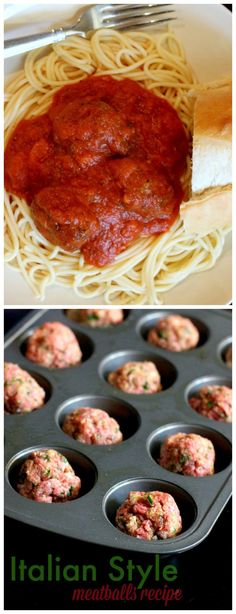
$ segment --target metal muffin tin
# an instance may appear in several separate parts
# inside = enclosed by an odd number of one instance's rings
[[[43,407],[27,415],[5,415],[5,502],[7,515],[23,522],[80,540],[127,550],[168,554],[180,552],[194,547],[206,537],[231,495],[231,425],[208,419],[193,411],[188,403],[188,395],[206,382],[231,385],[231,371],[225,364],[223,359],[226,348],[231,342],[231,314],[221,310],[126,310],[123,324],[105,329],[93,329],[68,318],[64,310],[51,310],[36,310],[34,314],[29,314],[7,337],[5,347],[5,360],[17,363],[32,374],[46,388],[47,398]],[[82,481],[81,495],[76,500],[50,505],[29,500],[18,494],[15,488],[19,467],[30,452],[40,448],[56,448],[67,457]],[[148,542],[126,535],[113,525],[117,507],[123,502],[130,490],[161,490],[171,493],[179,506],[183,521],[183,532],[175,538]],[[212,476],[197,478],[174,474],[159,466],[157,462],[161,443],[168,435],[179,431],[199,433],[212,439],[216,452],[216,473]],[[84,357],[82,364],[66,369],[47,369],[29,361],[24,355],[26,339],[36,327],[47,321],[60,321],[72,329],[79,339]],[[93,446],[77,442],[61,430],[63,415],[81,405],[104,409],[119,421],[125,440],[114,446]],[[153,346],[146,341],[147,332],[158,319],[172,313],[178,313],[190,318],[198,327],[200,334],[200,345],[195,349],[178,353],[170,352]],[[112,387],[106,380],[107,373],[128,360],[154,360],[161,374],[163,391],[152,395],[127,394]]]

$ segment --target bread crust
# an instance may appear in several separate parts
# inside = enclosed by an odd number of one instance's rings
[[[231,85],[205,91],[200,93],[197,97],[194,110],[194,143],[197,143],[198,140],[204,138],[204,140],[208,138],[220,140],[232,143],[232,87]]]
[[[182,203],[180,210],[180,216],[186,232],[192,234],[205,235],[214,230],[230,227],[232,223],[232,182],[231,170],[232,148],[232,83],[226,85],[204,90],[199,92],[195,103],[194,114],[193,153],[192,184],[192,196],[188,202]]]
[[[180,217],[183,222],[186,233],[204,235],[214,230],[230,227],[232,223],[232,186],[228,185],[223,188],[215,188],[208,190],[201,195],[194,197],[187,202],[182,204],[180,208]]]

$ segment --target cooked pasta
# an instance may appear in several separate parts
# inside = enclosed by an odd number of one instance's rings
[[[161,235],[138,239],[124,251],[118,255],[113,263],[101,268],[86,263],[80,251],[69,253],[53,245],[39,233],[32,219],[30,209],[24,199],[5,192],[5,259],[12,267],[21,273],[34,294],[40,299],[44,299],[48,287],[55,284],[73,289],[79,298],[91,301],[99,296],[106,304],[157,304],[161,302],[163,294],[193,273],[210,269],[222,253],[225,235],[229,229],[218,230],[202,237],[186,234],[179,217],[169,232]],[[5,123],[7,140],[20,119],[34,117],[47,111],[55,92],[64,85],[77,82],[89,75],[110,75],[118,79],[128,77],[159,96],[166,98],[178,113],[187,131],[191,134],[193,115],[193,96],[188,94],[197,82],[191,68],[187,63],[182,45],[173,32],[169,31],[156,35],[138,31],[124,34],[116,31],[99,30],[88,40],[74,36],[58,44],[46,55],[40,50],[33,51],[26,57],[24,69],[9,77],[6,87]],[[189,156],[188,167],[185,177],[185,188],[189,185],[191,165]]]

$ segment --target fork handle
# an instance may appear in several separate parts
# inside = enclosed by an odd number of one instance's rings
[[[62,28],[61,29],[53,30],[49,32],[22,37],[14,39],[6,40],[4,46],[4,58],[8,58],[13,56],[27,52],[34,49],[63,41],[67,36],[73,34],[73,32]]]

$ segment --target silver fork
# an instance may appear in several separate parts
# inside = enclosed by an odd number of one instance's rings
[[[73,35],[77,34],[84,38],[88,38],[94,30],[102,28],[115,28],[119,30],[123,30],[134,29],[176,20],[176,16],[171,4],[149,4],[143,5],[139,4],[125,5],[110,5],[93,5],[81,8],[75,15],[73,21],[56,29],[55,27],[51,31],[14,39],[6,40],[4,47],[4,57],[7,58],[41,47],[60,42]]]

